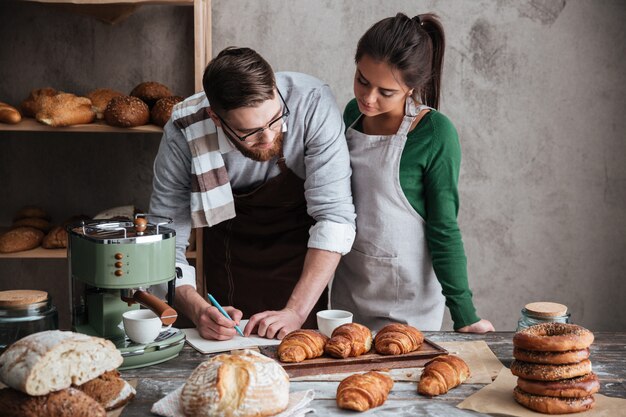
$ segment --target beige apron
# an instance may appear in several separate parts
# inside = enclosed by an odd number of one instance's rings
[[[441,329],[445,302],[440,285],[435,275],[425,236],[425,221],[410,204],[401,188],[399,177],[400,159],[412,124],[419,112],[428,107],[415,105],[410,97],[406,103],[403,121],[397,133],[390,136],[368,135],[353,129],[356,120],[346,133],[352,168],[352,190],[357,216],[357,232],[352,251],[343,257],[336,271],[331,290],[331,307],[354,312],[354,321],[376,330],[391,322],[407,323],[421,330],[437,330]]]

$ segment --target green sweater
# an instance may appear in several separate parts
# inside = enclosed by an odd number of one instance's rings
[[[480,321],[472,301],[472,293],[469,287],[467,273],[467,263],[460,231],[457,222],[459,199],[457,186],[461,159],[461,151],[457,132],[450,120],[440,112],[431,109],[408,135],[407,141],[401,157],[399,179],[403,192],[414,209],[426,222],[425,234],[435,273],[442,287],[442,291],[451,314],[455,329]],[[343,120],[348,128],[361,115],[354,98],[346,107]],[[362,132],[362,119],[353,127]]]

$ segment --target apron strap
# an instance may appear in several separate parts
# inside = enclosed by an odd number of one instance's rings
[[[406,100],[405,105],[405,115],[401,124],[398,130],[397,135],[402,135],[406,136],[409,132],[412,125],[415,119],[423,109],[433,109],[428,106],[421,104],[417,106],[413,98],[409,96]]]
[[[282,146],[281,147],[279,157],[276,163],[278,165],[281,172],[282,173],[283,173],[287,172],[288,168],[286,164],[286,159],[284,156]]]

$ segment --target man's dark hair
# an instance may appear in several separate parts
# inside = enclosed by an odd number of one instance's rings
[[[218,112],[225,112],[236,108],[254,106],[274,97],[274,89],[276,84],[273,70],[267,61],[262,58],[257,52],[249,48],[228,47],[220,52],[217,56],[210,61],[204,72],[203,79],[203,87],[212,108]]]

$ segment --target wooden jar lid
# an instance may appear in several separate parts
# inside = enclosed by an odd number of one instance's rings
[[[525,309],[530,313],[536,316],[541,317],[552,317],[563,316],[567,314],[567,306],[558,303],[548,302],[533,302],[525,305]]]
[[[34,290],[8,290],[6,291],[0,291],[0,307],[19,307],[48,300],[48,293],[44,291]]]

